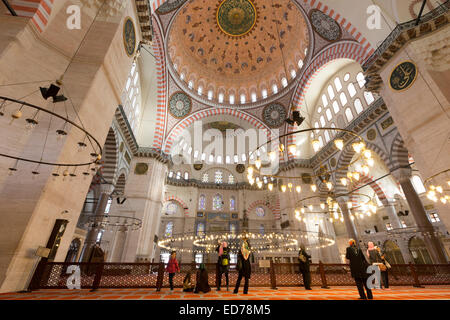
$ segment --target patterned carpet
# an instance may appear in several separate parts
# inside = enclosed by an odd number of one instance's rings
[[[207,294],[203,294],[183,293],[181,289],[176,289],[172,292],[165,288],[158,292],[154,289],[100,289],[94,293],[86,289],[78,290],[41,290],[30,293],[6,293],[0,294],[0,300],[116,300],[138,300],[161,299],[172,300],[176,299],[205,300],[354,300],[359,297],[357,292],[356,287],[333,287],[329,289],[322,289],[314,286],[312,291],[307,291],[302,288],[288,287],[284,287],[277,290],[273,290],[266,288],[250,288],[249,293],[244,295],[241,288],[239,294],[233,294],[231,290],[218,292],[214,289]],[[374,300],[450,300],[450,286],[434,286],[424,288],[402,287],[392,287],[391,290],[385,290],[379,289],[373,290],[374,296]]]

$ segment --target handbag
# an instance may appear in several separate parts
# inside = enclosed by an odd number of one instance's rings
[[[303,262],[304,263],[308,262],[307,261],[307,259],[301,252],[299,255],[299,260]]]
[[[380,271],[384,272],[385,271],[387,270],[386,264],[385,266],[383,263],[375,263],[372,265],[375,265],[379,267]]]

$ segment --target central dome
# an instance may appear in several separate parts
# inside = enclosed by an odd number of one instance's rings
[[[192,0],[185,4],[174,17],[168,33],[167,48],[169,54],[170,70],[172,76],[182,81],[177,81],[185,91],[194,96],[200,96],[205,101],[229,105],[243,105],[266,99],[280,92],[294,80],[303,66],[310,44],[310,33],[304,13],[296,4],[289,0],[222,0],[211,6],[211,0]]]
[[[249,0],[224,0],[219,4],[216,17],[219,28],[226,34],[234,37],[239,36],[243,36],[250,32],[255,27],[257,13],[254,4]]]

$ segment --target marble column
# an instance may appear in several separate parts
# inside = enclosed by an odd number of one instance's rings
[[[389,218],[389,220],[393,229],[398,229],[402,228],[402,225],[396,211],[396,209],[394,203],[396,202],[388,201],[388,203],[384,205],[385,211]]]
[[[347,206],[347,202],[349,201],[349,197],[341,196],[337,198],[338,203],[342,213],[348,236],[348,237],[354,239],[358,244],[359,242],[357,231],[353,222],[350,217],[350,211]]]
[[[105,212],[108,202],[110,196],[114,190],[114,186],[108,183],[106,184],[100,184],[100,193],[99,198],[95,212],[93,216],[94,225],[89,231],[86,237],[85,245],[85,249],[83,250],[83,254],[82,261],[87,261],[89,257],[92,248],[96,242],[100,230],[99,226],[102,219],[101,217],[105,215]]]
[[[402,168],[394,171],[392,173],[399,182],[401,186],[413,216],[416,222],[418,229],[422,234],[425,243],[434,263],[448,263],[444,249],[440,240],[436,234],[434,228],[428,218],[424,207],[419,196],[415,190],[411,181],[411,168]]]

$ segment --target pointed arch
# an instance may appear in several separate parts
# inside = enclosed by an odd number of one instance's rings
[[[395,138],[391,146],[390,157],[390,159],[393,165],[393,170],[391,170],[391,172],[396,169],[402,167],[407,167],[409,164],[409,160],[408,151],[405,146],[402,138],[400,134],[401,133],[398,133]]]
[[[173,201],[178,203],[183,209],[185,213],[185,216],[188,216],[189,212],[188,207],[185,203],[184,201],[179,198],[175,196],[169,196],[165,198],[163,205],[164,205],[168,202]]]
[[[119,152],[118,137],[115,128],[111,127],[109,130],[104,147],[103,151],[102,160],[103,164],[101,170],[102,175],[105,180],[109,183],[115,185],[117,177],[116,176],[117,169],[119,156]]]

